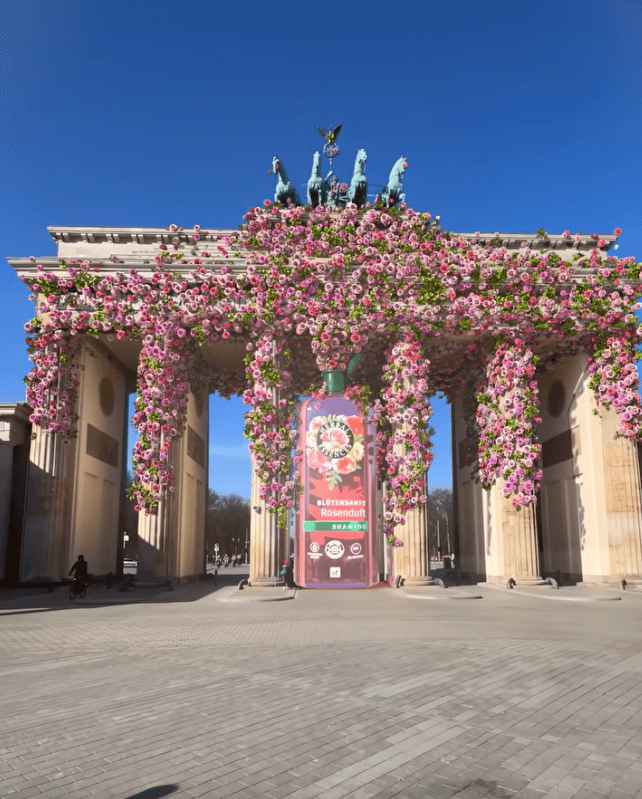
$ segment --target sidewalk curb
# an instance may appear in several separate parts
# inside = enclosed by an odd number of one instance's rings
[[[276,602],[293,600],[296,598],[297,590],[284,592],[282,588],[278,587],[273,589],[257,588],[245,588],[241,591],[236,587],[231,586],[220,589],[216,593],[216,597],[217,601],[232,603],[259,602]],[[269,594],[262,592],[274,592]]]
[[[510,589],[504,586],[488,582],[479,584],[485,588],[487,588],[508,594],[529,598],[543,599],[557,601],[586,602],[617,601],[621,601],[623,596],[577,596],[559,595],[559,589],[555,590],[548,586],[532,589],[515,587]]]
[[[399,589],[391,589],[393,595],[410,599],[414,599],[430,601],[476,600],[483,599],[482,594],[468,595],[454,592],[458,589],[451,588],[445,589],[436,586],[433,588],[428,588],[420,593],[415,593],[416,589],[405,589],[402,587]]]

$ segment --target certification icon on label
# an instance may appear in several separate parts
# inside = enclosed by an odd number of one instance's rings
[[[330,567],[330,578],[340,578],[341,576],[341,567]]]
[[[325,547],[325,552],[326,556],[332,559],[338,559],[342,557],[345,552],[345,548],[341,541],[337,540],[332,540],[327,543]]]

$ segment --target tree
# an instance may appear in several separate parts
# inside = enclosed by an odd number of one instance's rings
[[[136,558],[138,551],[138,532],[139,514],[135,509],[135,501],[130,498],[127,492],[121,504],[121,515],[119,519],[119,542],[122,533],[126,532],[129,540],[126,543],[124,549],[124,557],[131,558]],[[126,486],[128,490],[133,483],[133,475],[128,471],[126,481]]]
[[[206,544],[208,557],[214,554],[214,545],[218,543],[221,556],[228,554],[231,558],[233,554],[241,555],[245,554],[245,542],[249,536],[250,514],[249,500],[235,494],[221,495],[209,488],[208,493],[208,505],[206,529]]]
[[[441,549],[442,554],[448,555],[452,553],[454,548],[453,529],[453,494],[450,488],[439,488],[430,492],[427,505],[428,521],[428,530],[431,558],[435,557]]]

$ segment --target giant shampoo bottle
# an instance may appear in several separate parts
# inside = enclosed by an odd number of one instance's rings
[[[301,404],[299,411],[300,445],[304,452],[301,474],[304,489],[296,516],[295,541],[295,579],[299,585],[310,588],[368,588],[378,583],[377,557],[376,504],[373,448],[374,444],[371,425],[354,403],[344,396],[345,378],[343,371],[334,370],[323,372],[327,395],[323,400],[308,399]]]

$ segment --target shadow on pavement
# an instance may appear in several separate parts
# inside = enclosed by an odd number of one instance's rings
[[[215,576],[210,573],[196,581],[174,585],[155,582],[146,587],[143,581],[132,583],[114,581],[109,588],[102,580],[89,584],[86,596],[70,600],[68,586],[59,586],[52,589],[26,586],[10,589],[0,589],[0,616],[74,609],[100,608],[115,605],[162,603],[187,603],[201,600],[222,588],[238,585],[240,581],[248,577],[247,570],[240,568]]]
[[[142,791],[124,798],[127,799],[159,799],[177,791],[179,786],[175,785],[160,785]]]

